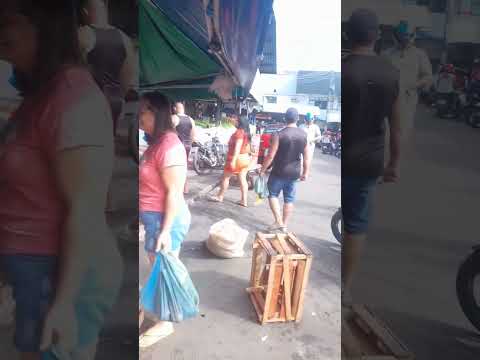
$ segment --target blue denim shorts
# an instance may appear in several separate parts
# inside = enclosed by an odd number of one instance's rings
[[[284,179],[271,175],[268,180],[268,185],[267,183],[269,194],[269,198],[278,198],[281,192],[283,191],[284,203],[292,203],[295,201],[296,191],[296,186],[297,180],[290,180]]]
[[[156,251],[157,240],[162,228],[164,214],[160,212],[146,211],[141,211],[139,215],[140,221],[144,226],[145,232],[145,243],[144,247],[146,252],[155,253]],[[191,222],[191,215],[187,205],[183,205],[175,219],[171,231],[172,251],[176,251],[180,249],[181,245],[189,230]]]
[[[43,327],[43,323],[55,294],[55,290],[58,258],[54,256],[3,255],[0,255],[0,267],[6,274],[8,283],[12,286],[14,299],[16,304],[15,314],[16,326],[14,341],[18,351],[23,352],[38,352],[39,350]]]
[[[8,284],[12,286],[14,299],[16,304],[15,315],[16,326],[14,340],[17,351],[39,353],[44,321],[56,294],[58,267],[58,257],[54,256],[22,255],[0,255],[0,269],[5,272]],[[99,252],[97,257],[93,256],[84,277],[74,304],[77,317],[78,334],[77,351],[96,343],[100,332],[104,324],[106,316],[116,301],[121,284],[122,265],[108,259],[108,255]],[[58,359],[53,348],[48,351],[42,353],[42,359]]]
[[[365,234],[368,230],[371,212],[371,203],[372,195],[377,183],[378,179],[377,177],[351,177],[343,176],[341,182],[341,194],[343,225],[345,232],[353,235],[360,234]]]

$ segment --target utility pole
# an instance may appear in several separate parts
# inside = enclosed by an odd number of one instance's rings
[[[448,62],[448,31],[449,25],[451,22],[451,17],[454,12],[454,8],[455,4],[452,0],[447,0],[446,3],[445,15],[444,34],[444,47],[443,52],[444,50],[443,58],[443,62],[446,63]]]

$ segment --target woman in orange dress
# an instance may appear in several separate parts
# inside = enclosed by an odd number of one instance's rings
[[[240,118],[236,117],[234,119],[237,130],[231,137],[229,141],[227,158],[220,190],[216,197],[212,197],[212,201],[219,202],[223,202],[224,196],[229,186],[231,176],[238,175],[241,193],[241,200],[237,203],[242,206],[247,207],[248,203],[247,199],[248,195],[248,191],[247,174],[250,163],[251,141],[251,136],[249,122],[247,116],[241,116]]]

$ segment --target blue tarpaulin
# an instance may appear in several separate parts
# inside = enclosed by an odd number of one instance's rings
[[[141,51],[142,86],[160,85],[164,82],[180,81],[197,80],[212,72],[212,65],[216,63],[220,69],[232,77],[237,86],[241,87],[246,93],[250,90],[258,68],[264,44],[268,24],[273,13],[273,0],[211,0],[207,1],[197,0],[141,0],[144,16],[140,23],[140,39],[148,38],[150,44],[148,54]],[[165,61],[164,50],[168,49],[169,57],[176,54],[179,59],[171,58],[167,62],[177,69],[179,63],[187,64],[185,60],[185,49],[191,48],[191,44],[195,44],[196,51],[202,59],[203,64],[209,64],[210,69],[203,71],[189,63],[189,69],[197,69],[190,75],[186,72],[172,73]],[[152,12],[146,11],[153,5],[159,13],[160,18],[152,18]],[[169,30],[165,28],[166,21],[177,29]],[[159,26],[161,17],[167,18],[161,21],[164,27]],[[141,35],[144,30],[150,33]],[[168,36],[176,41],[170,42]],[[155,46],[158,51],[151,51]],[[177,31],[178,35],[173,34]]]

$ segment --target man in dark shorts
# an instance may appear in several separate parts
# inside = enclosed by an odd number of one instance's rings
[[[194,141],[196,128],[195,127],[195,121],[189,116],[185,114],[185,108],[183,102],[176,102],[174,112],[175,110],[176,117],[174,117],[174,123],[178,136],[183,144],[186,150],[188,160],[192,145]],[[188,192],[187,183],[185,183],[184,192],[186,195]]]
[[[262,166],[261,175],[264,176],[272,163],[274,164],[268,181],[269,201],[270,206],[276,222],[269,228],[269,231],[276,231],[287,232],[287,224],[293,210],[293,204],[295,200],[296,188],[298,180],[305,181],[309,173],[310,165],[307,136],[304,130],[297,127],[297,123],[299,118],[298,111],[294,108],[289,108],[286,113],[285,117],[287,126],[272,137],[272,142],[270,151]],[[278,198],[281,192],[284,196],[283,217],[281,213],[280,204]],[[303,170],[302,167],[302,158],[303,160]]]
[[[379,26],[376,14],[369,10],[358,9],[352,15],[348,24],[348,35],[352,43],[352,52],[342,60],[342,182],[341,189],[343,218],[342,279],[342,303],[348,304],[352,277],[359,259],[363,243],[366,238],[369,224],[371,195],[381,177],[386,182],[396,182],[398,175],[400,145],[399,82],[399,72],[387,61],[373,52],[378,33]],[[390,130],[390,156],[385,167],[385,120],[387,118]]]

